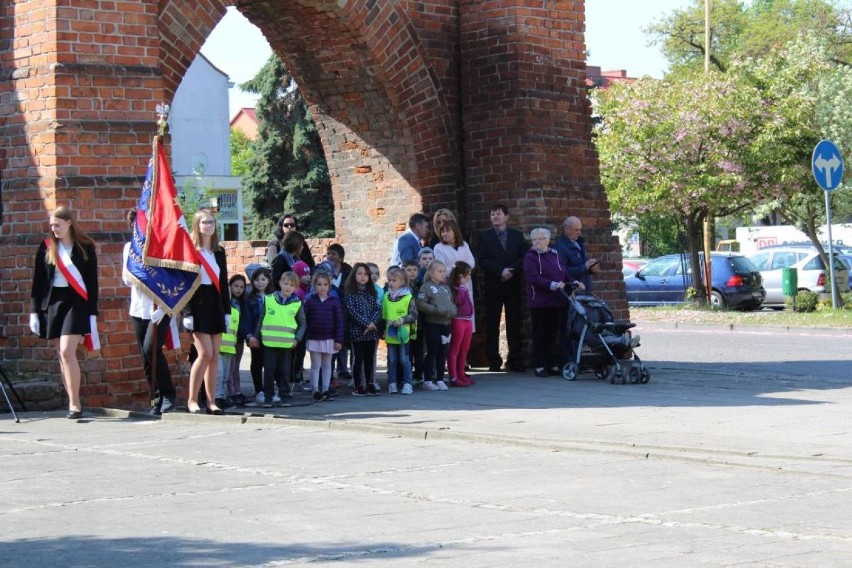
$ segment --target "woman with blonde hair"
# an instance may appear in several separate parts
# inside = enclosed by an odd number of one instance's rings
[[[452,210],[445,208],[440,208],[433,214],[432,231],[432,237],[428,244],[433,247],[441,242],[441,232],[444,222],[448,221],[452,221],[458,224],[458,220],[455,214]]]
[[[94,240],[77,227],[69,207],[59,207],[51,215],[49,220],[51,233],[39,246],[35,260],[31,298],[30,328],[33,333],[51,341],[58,353],[64,384],[69,400],[68,419],[78,419],[83,417],[80,396],[81,371],[76,352],[87,334],[97,339],[96,326],[98,293],[97,260]]]
[[[201,273],[201,284],[194,294],[185,310],[183,322],[186,329],[193,332],[193,339],[198,355],[190,370],[189,392],[187,400],[187,409],[189,413],[200,414],[201,410],[198,403],[198,397],[200,386],[203,380],[207,401],[207,414],[221,415],[225,412],[214,404],[217,379],[219,349],[223,333],[229,324],[230,316],[230,298],[225,251],[220,247],[216,229],[216,222],[211,211],[205,208],[197,211],[194,216],[190,233],[192,240],[198,251],[202,266]]]

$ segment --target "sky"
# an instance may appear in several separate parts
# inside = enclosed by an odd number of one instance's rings
[[[604,70],[626,69],[629,76],[640,77],[645,75],[660,78],[666,70],[666,63],[662,57],[658,47],[648,47],[648,39],[641,29],[676,9],[693,5],[694,0],[586,0],[586,44],[590,54],[587,64],[599,66]],[[260,69],[271,53],[269,45],[258,29],[241,15],[235,8],[231,7],[200,50],[213,64],[227,74],[236,85],[251,79]],[[243,92],[236,86],[230,92],[230,116],[234,116],[240,108],[254,106],[255,96]]]

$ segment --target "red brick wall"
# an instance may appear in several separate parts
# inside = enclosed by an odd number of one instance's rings
[[[615,307],[617,316],[627,317],[620,271],[621,256],[616,237],[612,237],[608,204],[599,177],[597,156],[591,141],[590,108],[585,88],[584,1],[464,0],[460,1],[461,75],[467,196],[471,227],[479,231],[489,228],[489,206],[500,201],[510,208],[510,224],[528,233],[530,229],[540,225],[560,232],[562,219],[571,214],[581,218],[591,255],[604,258],[602,266],[606,278],[596,284],[596,291]]]

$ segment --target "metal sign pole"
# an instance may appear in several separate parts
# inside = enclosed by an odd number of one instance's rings
[[[812,171],[818,186],[824,191],[826,212],[828,242],[828,259],[833,310],[838,308],[838,293],[835,278],[835,272],[833,250],[833,242],[831,226],[831,215],[830,192],[840,186],[843,180],[844,168],[843,158],[837,146],[832,141],[824,139],[818,143],[814,149],[811,160]]]
[[[830,281],[832,300],[832,306],[836,311],[839,303],[838,298],[838,294],[835,277],[835,265],[833,253],[833,245],[831,221],[830,191],[824,191],[827,223],[828,249],[828,260],[830,271]]]

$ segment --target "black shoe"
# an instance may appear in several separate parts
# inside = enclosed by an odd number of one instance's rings
[[[367,396],[368,395],[368,391],[364,386],[360,385],[358,385],[353,389],[351,394],[354,396],[359,397]]]
[[[332,386],[330,386],[327,391],[326,390],[323,394],[328,398],[326,399],[331,399],[335,398],[338,394],[337,390]]]
[[[215,401],[216,406],[217,406],[222,409],[226,409],[232,407],[232,405],[227,399],[223,398],[216,398]]]
[[[490,365],[489,368],[489,372],[501,372],[501,365]]]
[[[83,412],[80,410],[70,410],[67,414],[67,418],[70,419],[79,419],[83,418]]]
[[[328,401],[332,400],[332,396],[330,395],[329,391],[324,391],[322,394],[320,401]]]
[[[164,397],[161,404],[160,409],[160,413],[168,413],[174,411],[176,407],[174,398]]]
[[[549,372],[546,369],[542,368],[540,369],[536,369],[534,373],[536,377],[548,377],[550,376]]]
[[[322,399],[322,393],[319,391],[314,391],[312,396],[315,403],[321,401]]]
[[[562,375],[562,371],[563,370],[558,367],[555,366],[550,368],[549,373],[552,376],[560,376]]]
[[[370,396],[380,396],[381,392],[381,391],[375,383],[371,382],[372,383],[369,383],[366,390],[367,390],[367,394]]]
[[[212,410],[208,407],[205,412],[207,413],[205,414],[212,415],[221,416],[225,414],[224,409],[223,411],[220,407],[214,410]]]

